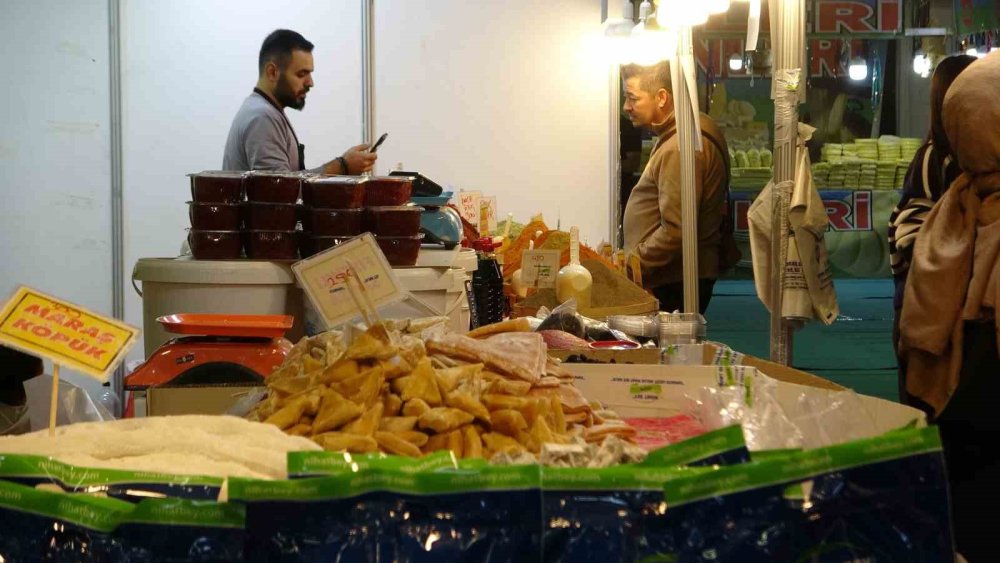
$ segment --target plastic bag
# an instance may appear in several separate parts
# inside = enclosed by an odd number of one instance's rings
[[[577,303],[575,298],[571,298],[557,307],[548,315],[544,318],[542,322],[536,330],[561,330],[582,339],[586,336],[584,324],[577,312]]]
[[[663,533],[653,537],[649,552],[640,555],[685,561],[739,561],[748,563],[778,561],[954,561],[954,553],[951,539],[943,455],[936,428],[890,432],[882,436],[826,448],[796,453],[769,461],[730,466],[695,476],[683,476],[667,481],[663,488],[668,508],[662,518]]]
[[[42,456],[0,454],[0,480],[9,481],[29,486],[44,484],[53,485],[67,492],[97,493],[113,498],[136,503],[152,497],[167,497],[200,500],[217,500],[225,480],[217,477],[204,477],[90,468],[83,468],[67,464]]]
[[[145,499],[124,517],[112,535],[116,551],[115,561],[127,562],[146,561],[178,562],[185,561],[203,562],[242,561],[245,538],[245,513],[242,506],[228,503],[202,502],[180,499]]]
[[[114,415],[100,404],[93,401],[85,390],[65,381],[60,378],[58,390],[56,426],[84,422],[93,422],[115,420]],[[51,375],[41,375],[25,381],[23,385],[26,393],[26,404],[30,418],[32,431],[42,430],[48,428],[51,401],[52,379]]]
[[[31,427],[30,418],[27,405],[15,406],[0,403],[0,436],[23,434],[31,431]]]
[[[389,457],[349,472],[337,472],[329,476],[283,481],[230,480],[230,499],[247,505],[248,559],[255,561],[485,561],[538,560],[541,534],[540,474],[537,466],[495,467],[464,463],[457,469],[415,471],[413,466],[421,460]]]

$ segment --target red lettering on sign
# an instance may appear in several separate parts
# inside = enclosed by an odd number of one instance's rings
[[[811,76],[834,76],[834,71],[838,66],[838,59],[840,50],[839,41],[827,40],[816,40],[812,42],[810,53],[811,58],[810,65],[810,72]]]
[[[49,337],[52,333],[51,329],[45,326],[41,325],[37,325],[31,328],[31,333],[39,337],[44,338]]]
[[[84,330],[80,331],[83,335],[89,336],[96,339],[99,335],[99,331],[95,327],[91,327]]]
[[[70,319],[65,325],[65,327],[71,330],[78,330],[84,327],[84,323],[77,319]]]
[[[837,1],[839,2],[819,2],[818,11],[817,31],[821,33],[838,33],[842,32],[855,33],[872,32],[877,30],[868,20],[875,14],[872,7],[861,2]]]
[[[52,336],[51,340],[56,343],[70,342],[70,338],[61,332],[57,332]]]
[[[897,31],[900,23],[900,6],[898,0],[880,0],[879,9],[879,31],[892,32]]]
[[[89,345],[87,342],[79,339],[74,339],[68,346],[73,350],[79,352],[85,351]]]
[[[853,226],[850,221],[852,212],[851,207],[848,203],[840,200],[824,200],[824,204],[826,208],[831,229],[835,231],[841,231],[852,230]]]
[[[106,353],[106,350],[101,349],[93,346],[91,346],[89,350],[85,353],[89,356],[91,356],[96,359],[100,360],[102,355]]]
[[[872,224],[871,191],[858,191],[853,194],[854,212],[854,229],[868,231],[872,230]]]
[[[26,313],[34,314],[43,318],[50,314],[50,310],[37,304],[33,304],[28,306],[25,310]]]
[[[19,318],[14,321],[13,328],[22,330],[26,331],[30,331],[33,323],[22,318]]]

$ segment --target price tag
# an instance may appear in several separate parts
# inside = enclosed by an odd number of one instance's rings
[[[546,288],[554,288],[560,265],[561,252],[557,250],[527,250],[522,253],[522,280],[527,287]]]
[[[478,229],[480,225],[480,200],[482,196],[481,192],[477,191],[464,191],[458,193],[459,205],[458,205],[460,216]]]
[[[491,235],[495,233],[497,229],[497,199],[494,195],[480,198],[480,215],[479,230],[482,235]]]
[[[104,382],[138,338],[140,330],[115,319],[103,316],[73,304],[22,285],[0,309],[0,343],[16,349],[51,360],[54,365],[68,367]]]
[[[303,290],[328,329],[333,328],[360,316],[360,311],[351,296],[346,284],[349,272],[348,261],[354,265],[372,303],[377,308],[404,300],[409,295],[399,281],[371,233],[366,233],[305,260],[294,263],[291,268]]]

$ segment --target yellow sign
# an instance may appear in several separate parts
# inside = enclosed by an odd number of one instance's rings
[[[356,305],[347,287],[349,272],[348,263],[353,264],[357,275],[364,285],[366,293],[376,308],[407,299],[408,293],[399,282],[372,235],[366,233],[305,260],[292,264],[292,270],[313,306],[322,318],[327,328],[331,329],[358,316],[361,312]]]
[[[67,302],[26,287],[21,286],[0,310],[0,343],[50,360],[56,364],[79,371],[102,381],[106,380],[108,375],[124,357],[129,348],[137,341],[139,330],[114,319],[107,318]]]

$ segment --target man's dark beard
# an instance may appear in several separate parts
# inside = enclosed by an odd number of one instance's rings
[[[295,92],[294,93],[283,74],[279,79],[274,93],[275,97],[280,104],[285,107],[289,107],[293,109],[300,110],[305,106],[305,98],[298,99]]]

